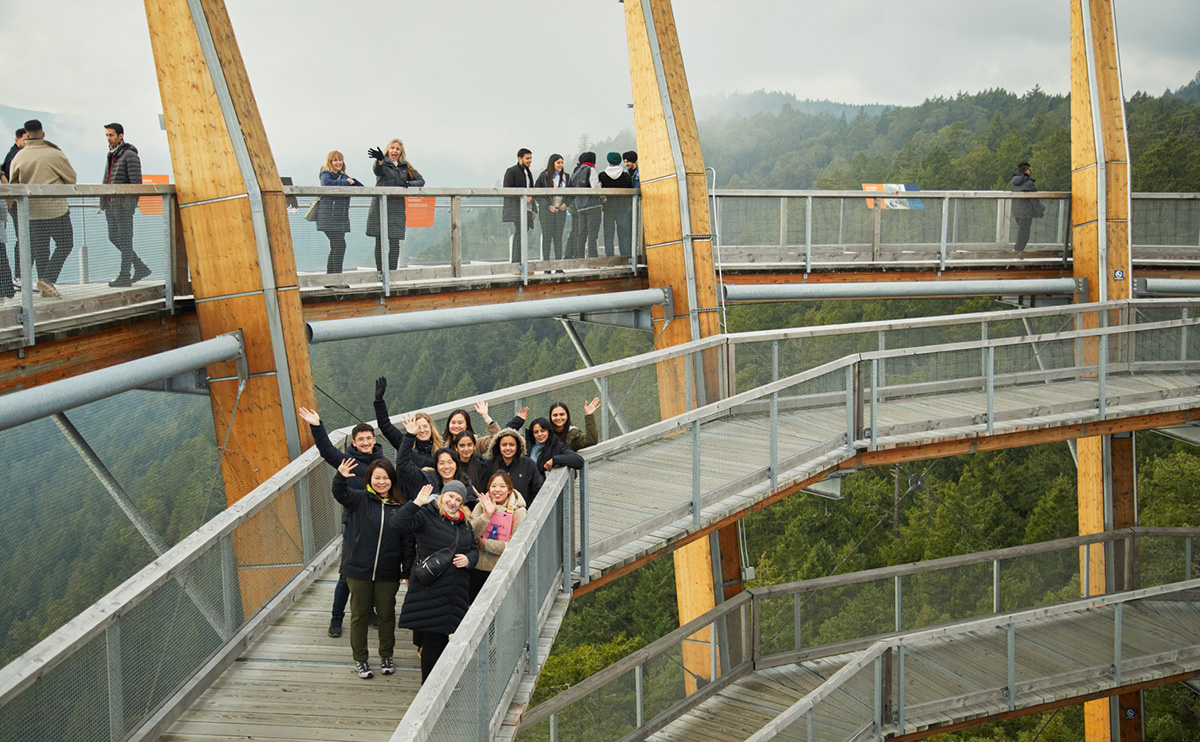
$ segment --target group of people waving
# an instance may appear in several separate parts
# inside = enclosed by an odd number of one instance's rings
[[[584,404],[585,431],[573,427],[566,404],[552,404],[547,418],[536,418],[522,435],[529,408],[523,408],[503,429],[490,416],[487,402],[476,402],[475,409],[487,424],[487,434],[476,435],[467,409],[452,411],[440,435],[428,413],[408,413],[400,418],[403,431],[391,423],[384,398],[388,381],[382,376],[376,381],[374,407],[380,432],[397,451],[395,464],[387,459],[370,423],[360,423],[351,430],[350,444],[344,452],[332,444],[317,412],[301,407],[298,415],[309,425],[321,456],[337,469],[332,488],[334,498],[343,505],[343,541],[340,577],[335,593],[329,635],[340,638],[347,600],[351,608],[350,641],[356,674],[365,679],[373,677],[367,645],[367,628],[377,623],[381,674],[394,673],[395,628],[410,628],[421,659],[422,682],[428,676],[469,607],[536,498],[546,473],[557,467],[582,468],[583,460],[577,451],[598,442],[594,414],[600,405],[598,397]],[[395,613],[396,597],[401,581],[409,583],[398,622]]]

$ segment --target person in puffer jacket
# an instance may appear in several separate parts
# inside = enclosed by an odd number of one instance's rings
[[[333,483],[333,495],[351,514],[347,542],[342,554],[341,573],[346,576],[351,596],[351,616],[350,641],[356,674],[363,679],[374,677],[369,662],[367,639],[368,618],[373,601],[379,620],[378,634],[381,672],[386,675],[394,673],[393,656],[395,642],[395,603],[400,581],[407,578],[413,560],[414,541],[402,527],[401,511],[405,501],[395,485],[396,471],[387,459],[375,459],[367,467],[364,479],[367,485],[362,489],[349,487],[348,479],[359,463],[347,457],[339,467]]]
[[[427,585],[416,579],[410,580],[399,620],[399,627],[411,629],[421,658],[422,683],[428,677],[469,607],[469,570],[477,564],[478,550],[467,512],[461,508],[466,489],[461,482],[453,481],[446,484],[436,499],[432,498],[432,486],[425,485],[415,499],[405,504],[400,510],[398,522],[401,532],[415,537],[417,561],[445,549],[453,549],[453,557],[450,564]]]

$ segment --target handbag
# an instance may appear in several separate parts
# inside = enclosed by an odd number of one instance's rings
[[[316,200],[315,198],[304,214],[304,219],[307,221],[316,221],[319,206],[321,199],[319,196]]]
[[[455,530],[455,541],[453,546],[433,552],[427,556],[417,558],[411,571],[411,576],[417,580],[423,585],[428,585],[437,579],[451,564],[457,547],[458,539],[458,529],[456,525]]]

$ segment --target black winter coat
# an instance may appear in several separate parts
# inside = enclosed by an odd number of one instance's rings
[[[344,452],[338,449],[332,444],[323,424],[309,426],[316,446],[323,459],[336,469],[347,458],[351,458],[358,464],[352,471],[351,476],[346,478],[349,488],[354,489],[365,489],[366,484],[364,478],[368,465],[376,459],[385,458],[381,445],[376,443],[370,454],[363,454],[350,444]],[[347,525],[350,521],[350,513],[349,509],[343,509],[342,525]]]
[[[426,181],[415,171],[410,175],[407,162],[393,163],[389,158],[375,163],[373,171],[376,176],[376,187],[423,187]],[[405,236],[406,215],[405,210],[405,198],[401,196],[387,196],[389,238],[403,240]],[[368,214],[366,233],[369,236],[380,236],[380,198],[376,197],[373,201]]]
[[[408,577],[413,559],[414,539],[401,529],[402,504],[384,502],[377,495],[364,489],[348,488],[346,479],[339,473],[334,477],[333,490],[334,498],[351,512],[349,530],[343,550],[340,572],[345,576],[358,579],[386,582],[397,582]]]
[[[381,433],[398,452],[405,446],[404,439],[406,432],[396,427],[390,420],[386,404],[383,400],[374,400],[374,409],[377,419],[377,425]],[[432,437],[429,441],[415,441],[406,448],[414,463],[419,468],[434,468]],[[400,465],[399,457],[396,462],[398,470]]]
[[[1040,200],[1030,199],[1013,199],[1012,212],[1013,217],[1019,219],[1031,219],[1039,215],[1041,211],[1041,205]],[[1036,192],[1037,190],[1034,179],[1024,172],[1017,172],[1012,177],[1010,183],[1012,192]]]
[[[402,628],[449,635],[456,631],[469,606],[469,571],[476,565],[478,558],[477,543],[467,515],[457,522],[449,521],[441,513],[435,500],[419,508],[413,501],[401,507],[398,521],[401,531],[415,537],[417,558],[423,557],[454,545],[457,532],[457,552],[467,556],[468,568],[459,568],[451,565],[428,586],[416,580],[410,580],[400,614],[398,625]]]
[[[485,460],[487,467],[483,487],[496,471],[507,471],[512,479],[514,489],[521,493],[526,502],[527,507],[531,507],[544,479],[543,474],[534,461],[527,456],[525,442],[512,427],[507,427],[491,439],[489,450],[489,458]],[[497,447],[498,440],[507,433],[513,434],[518,440],[518,451],[511,464],[505,464]]]
[[[116,149],[107,153],[103,183],[116,185],[125,184],[141,185],[143,181],[140,158],[137,148],[128,142],[122,142]],[[138,203],[138,196],[101,196],[100,201],[101,209],[132,214]]]
[[[349,208],[351,199],[347,197],[331,196],[321,196],[317,208],[316,226],[318,230],[327,234],[344,234],[350,232]],[[332,173],[323,169],[320,173],[320,185],[325,186],[363,186],[362,182],[356,179],[353,185],[349,182],[351,178],[344,172]]]
[[[568,467],[579,470],[583,467],[583,459],[579,454],[569,448],[557,435],[550,434],[535,460],[539,472],[545,472],[545,463],[553,458],[554,467]]]
[[[501,187],[510,188],[520,188],[533,187],[533,177],[531,171],[518,163],[513,165],[505,171]],[[506,197],[503,202],[502,213],[502,222],[517,223],[523,199],[519,197]],[[537,213],[537,206],[535,202],[531,209],[533,213]]]
[[[413,452],[413,443],[420,443],[415,437],[405,432],[397,449],[397,474],[400,479],[400,486],[407,499],[414,499],[421,488],[426,484],[431,485],[434,494],[440,494],[444,486],[440,476],[434,467],[426,468],[418,467]],[[460,465],[459,472],[459,479],[465,486],[467,492],[463,503],[472,509],[479,500],[472,480]]]

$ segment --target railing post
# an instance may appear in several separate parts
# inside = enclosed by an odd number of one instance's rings
[[[943,198],[942,211],[941,237],[940,241],[939,260],[939,271],[944,271],[946,266],[947,258],[947,247],[949,220],[949,214],[950,198],[947,196]]]
[[[772,393],[770,400],[770,466],[772,491],[778,489],[778,391]],[[772,382],[777,381],[779,377],[779,341],[775,339],[772,343]]]
[[[550,742],[559,742],[558,725],[558,715],[553,713],[550,717]]]
[[[853,363],[846,368],[846,448],[848,453],[853,455],[856,436],[856,415],[857,367],[857,363]]]
[[[1091,543],[1084,544],[1084,545],[1083,586],[1083,597],[1090,597],[1090,551]]]
[[[806,714],[806,736],[807,742],[815,742],[815,708],[810,707]]]
[[[376,197],[379,199],[380,241],[379,255],[381,268],[383,293],[385,297],[390,296],[390,236],[388,226],[388,195]]]
[[[118,619],[108,626],[105,632],[109,719],[109,739],[113,742],[120,742],[125,739],[125,724],[123,678],[121,655],[120,620]]]
[[[872,262],[878,261],[878,256],[881,240],[881,231],[882,215],[884,200],[880,198],[874,198],[872,246],[872,251],[871,258]]]
[[[798,592],[793,594],[794,614],[794,650],[799,651],[802,647],[802,615],[803,599],[804,593]]]
[[[462,197],[456,195],[450,197],[451,260],[452,276],[459,278],[462,274],[462,218],[461,203]]]
[[[779,197],[780,218],[779,239],[780,255],[786,255],[788,243],[789,230],[788,217],[788,201],[787,197]]]
[[[1187,361],[1188,351],[1188,325],[1184,324],[1181,329],[1180,361]],[[1189,316],[1187,307],[1183,307],[1181,313],[1181,319],[1186,320]]]
[[[1097,403],[1100,420],[1106,419],[1106,384],[1107,366],[1108,346],[1109,334],[1102,334],[1099,339],[1099,348],[1098,397]],[[1107,312],[1101,312],[1101,327],[1107,327]]]
[[[527,607],[528,615],[527,658],[526,670],[528,674],[536,677],[538,670],[538,657],[539,627],[538,622],[540,603],[541,603],[538,586],[538,574],[540,538],[535,539],[525,563],[528,570],[528,602]]]
[[[879,359],[879,383],[882,385],[886,385],[886,358]],[[878,350],[882,352],[886,350],[886,331],[880,330],[878,333]]]
[[[166,308],[169,314],[174,314],[175,307],[174,283],[175,265],[173,195],[165,192],[162,197],[164,256],[164,298]]]
[[[586,584],[590,579],[590,544],[589,521],[590,509],[589,486],[589,462],[585,459],[580,475],[579,531],[580,535],[580,584]]]
[[[83,285],[90,281],[89,251],[87,241],[87,234],[88,234],[85,204],[79,203],[80,223],[80,228],[78,231],[82,235],[77,253],[80,276],[80,284]],[[67,216],[70,220],[70,199],[68,199],[68,207]],[[79,199],[84,202],[87,199]]]
[[[1192,580],[1192,537],[1185,537],[1185,559],[1184,580]]]
[[[609,395],[608,376],[598,379],[601,402],[599,431],[601,442],[610,439],[609,426]]]
[[[485,632],[476,650],[476,677],[477,729],[476,739],[480,742],[490,742],[491,738],[490,725],[493,707],[490,691],[491,662],[490,647],[494,622],[492,628]]]
[[[987,350],[986,387],[986,400],[987,408],[986,412],[987,422],[987,433],[990,435],[994,433],[994,405],[995,401],[994,397],[995,367],[995,347],[990,345]]]
[[[1113,650],[1114,654],[1113,669],[1114,685],[1118,687],[1122,684],[1122,671],[1121,673],[1122,658],[1123,602],[1114,604],[1114,645]]]
[[[700,437],[700,421],[696,420],[692,422],[692,498],[693,524],[696,529],[700,529],[702,525],[701,508],[701,475],[700,456],[701,452]]]
[[[844,224],[845,208],[846,198],[839,198],[839,212],[838,235],[838,246],[844,244]]]
[[[560,525],[562,540],[562,552],[561,557],[562,577],[561,592],[570,594],[572,586],[572,573],[575,567],[574,550],[574,521],[573,510],[575,491],[575,473],[570,473],[568,490],[562,500],[561,519]],[[585,460],[585,469],[587,464]]]
[[[635,686],[636,708],[636,729],[640,729],[644,723],[644,666],[640,664],[635,667]]]
[[[521,285],[528,285],[529,280],[527,235],[528,221],[531,217],[531,212],[528,211],[527,198],[531,195],[529,191],[522,189],[519,203],[517,236],[519,247],[521,278]]]
[[[813,239],[812,238],[813,202],[813,196],[809,194],[806,198],[806,230],[805,253],[805,273],[811,272]]]
[[[313,530],[311,500],[307,476],[297,481],[293,489],[299,521],[303,561],[307,563],[312,560],[316,552],[315,536]]]
[[[220,547],[222,596],[225,627],[225,635],[223,639],[232,636],[241,624],[244,618],[241,599],[237,564],[233,548],[231,536],[226,536],[221,539]]]
[[[636,273],[638,261],[639,252],[641,248],[641,230],[639,226],[640,191],[639,194],[631,197],[631,203],[630,226],[632,233],[630,236],[631,254],[630,259],[630,267],[632,272]]]
[[[898,633],[902,631],[902,577],[898,575],[894,577],[894,603],[895,631]]]
[[[34,279],[33,274],[31,240],[30,239],[29,196],[25,195],[17,197],[17,242],[21,247],[18,259],[22,279],[21,288],[21,316],[25,345],[29,346],[35,344],[33,295]]]
[[[993,562],[993,613],[1000,613],[1000,560],[996,558]]]
[[[905,662],[906,648],[904,644],[900,644],[898,648],[898,677],[897,700],[897,730],[898,734],[903,735],[905,731]]]
[[[882,655],[877,655],[874,660],[874,718],[873,722],[874,730],[874,738],[879,742],[882,738],[883,714],[883,659]]]
[[[1016,681],[1015,654],[1015,623],[1009,622],[1006,627],[1007,629],[1007,684],[1008,702],[1009,710],[1015,710],[1016,703],[1015,698],[1016,691],[1015,687]]]
[[[877,433],[878,389],[879,367],[879,359],[872,359],[871,368],[870,414],[869,412],[870,424],[870,450],[877,450]]]

